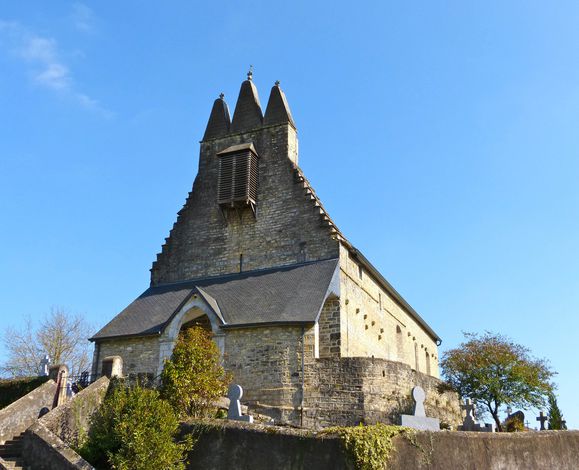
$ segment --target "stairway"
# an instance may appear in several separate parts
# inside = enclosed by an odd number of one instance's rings
[[[24,464],[22,458],[22,445],[23,433],[6,442],[2,445],[0,445],[0,456],[4,460],[4,464],[6,468],[11,469],[25,469]]]

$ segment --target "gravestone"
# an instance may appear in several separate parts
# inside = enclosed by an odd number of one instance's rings
[[[228,412],[228,419],[253,423],[253,416],[247,415],[242,415],[241,408],[241,404],[240,400],[243,395],[243,390],[241,386],[236,384],[232,384],[229,388],[228,395],[230,402]]]
[[[537,421],[540,421],[540,430],[546,430],[545,426],[545,422],[549,419],[548,416],[544,415],[544,412],[540,410],[539,417],[536,418]]]
[[[39,375],[42,376],[48,376],[49,374],[50,359],[48,355],[47,356],[46,354],[40,362],[40,368]]]
[[[436,418],[426,417],[424,406],[425,394],[424,390],[419,386],[415,386],[412,390],[412,396],[415,402],[414,415],[401,415],[401,425],[415,429],[421,430],[440,431],[440,421]]]
[[[461,409],[465,410],[466,414],[462,425],[458,427],[458,431],[483,432],[494,432],[494,426],[489,423],[482,425],[476,421],[475,416],[476,405],[472,403],[470,399],[466,399],[464,405],[461,405]]]

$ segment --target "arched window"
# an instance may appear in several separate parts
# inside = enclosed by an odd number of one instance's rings
[[[425,354],[426,366],[426,373],[429,375],[431,375],[431,369],[430,356],[428,352],[426,350]]]
[[[415,369],[418,373],[419,371],[419,356],[418,349],[418,345],[415,341],[414,345],[415,355]]]

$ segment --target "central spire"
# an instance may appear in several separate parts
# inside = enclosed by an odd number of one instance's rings
[[[256,87],[252,81],[253,71],[251,66],[246,79],[242,84],[240,90],[233,117],[231,128],[231,132],[241,132],[251,130],[261,126],[263,122],[263,116]]]

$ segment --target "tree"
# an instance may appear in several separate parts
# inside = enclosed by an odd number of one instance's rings
[[[468,397],[480,407],[491,414],[499,431],[503,431],[498,414],[500,406],[509,405],[522,408],[543,406],[545,402],[545,398],[554,389],[551,380],[555,373],[544,359],[538,359],[531,357],[529,349],[512,341],[503,335],[487,332],[482,336],[472,333],[465,333],[466,341],[460,344],[458,348],[447,351],[442,356],[441,365],[444,377],[451,388],[464,398]]]
[[[171,359],[166,361],[161,377],[161,394],[174,408],[181,416],[201,417],[210,415],[215,409],[213,403],[219,397],[224,395],[227,389],[228,377],[220,363],[219,349],[212,339],[210,333],[200,327],[191,327],[180,334],[173,351]]]
[[[549,409],[548,413],[549,419],[548,424],[548,428],[552,430],[563,430],[567,429],[566,424],[564,420],[560,409],[559,409],[556,397],[554,393],[550,393],[548,397]]]
[[[48,315],[47,314],[37,327],[30,317],[26,318],[23,327],[19,329],[11,327],[5,328],[2,340],[7,351],[8,359],[0,368],[1,371],[9,376],[35,376],[39,374],[40,360],[47,354],[53,364],[67,364],[71,375],[77,375],[89,368],[90,364],[90,358],[89,354],[90,344],[88,340],[92,329],[81,315],[67,313],[62,307],[53,307]]]
[[[184,469],[184,453],[191,449],[193,440],[189,437],[180,443],[174,442],[179,430],[179,420],[171,405],[159,397],[158,391],[144,388],[138,385],[130,387],[122,383],[113,383],[103,403],[92,418],[90,428],[85,442],[81,444],[79,452],[85,459],[98,468],[112,468],[120,470],[149,470],[158,469],[177,470]]]

